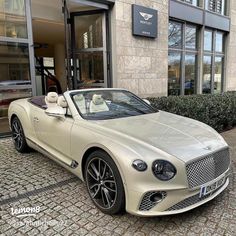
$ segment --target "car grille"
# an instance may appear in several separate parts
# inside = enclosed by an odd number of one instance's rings
[[[230,160],[229,149],[227,148],[208,155],[194,161],[186,165],[187,178],[188,180],[189,188],[193,188],[201,185],[213,180],[218,177],[222,174],[229,168]]]
[[[140,211],[147,211],[154,207],[157,204],[154,202],[150,201],[150,197],[157,192],[153,191],[150,191],[152,192],[147,192],[144,196],[140,205],[139,208]]]
[[[210,194],[205,196],[204,196],[200,198],[199,197],[199,193],[195,195],[185,199],[182,201],[174,205],[166,210],[167,211],[169,211],[180,210],[188,207],[202,201],[206,199],[216,192],[217,191],[219,190],[217,189],[215,190]]]

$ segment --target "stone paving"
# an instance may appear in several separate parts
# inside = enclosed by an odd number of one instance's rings
[[[4,139],[0,140],[0,236],[41,235],[61,235],[65,236],[70,235],[110,235],[114,236],[123,235],[141,236],[148,235],[152,236],[157,235],[205,235],[236,235],[236,143],[236,129],[235,129],[222,134],[230,146],[230,150],[232,159],[232,174],[230,178],[230,184],[226,191],[225,191],[215,199],[204,205],[189,212],[178,215],[159,217],[146,218],[134,216],[127,213],[121,215],[111,216],[101,213],[93,204],[89,198],[84,184],[76,177],[46,157],[36,152],[32,152],[27,154],[20,154],[16,152],[10,139]],[[36,211],[31,213],[36,215],[24,217],[17,217],[17,209],[32,207]]]

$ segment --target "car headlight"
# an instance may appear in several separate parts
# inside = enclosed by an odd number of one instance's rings
[[[132,164],[133,168],[137,170],[138,171],[145,171],[147,169],[147,165],[146,162],[143,161],[139,159],[135,160],[134,160]]]
[[[152,169],[154,176],[163,181],[167,181],[173,178],[176,174],[176,169],[174,165],[167,161],[163,160],[155,160],[152,165]]]

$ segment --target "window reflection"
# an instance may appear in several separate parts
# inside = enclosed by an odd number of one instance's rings
[[[180,48],[182,43],[182,28],[181,24],[176,22],[171,22],[170,20],[169,25],[168,43],[169,47],[175,47]]]
[[[211,93],[211,85],[212,69],[211,71],[212,57],[210,56],[204,56],[203,61],[203,77],[202,92],[205,94]]]
[[[190,95],[195,93],[195,88],[196,84],[195,79],[196,81],[196,55],[186,55],[185,58],[185,93],[186,95]]]
[[[204,50],[208,51],[212,51],[212,31],[206,30],[204,32]]]
[[[223,76],[222,62],[224,55],[224,34],[225,33],[214,30],[207,29],[204,33],[204,52],[205,50],[204,63],[203,83],[202,87],[203,93],[220,93],[222,90],[222,82]],[[210,67],[214,68],[214,74],[209,73],[209,64],[210,62]],[[212,44],[212,39],[214,39],[214,44]],[[211,59],[214,58],[216,59]]]
[[[179,53],[169,52],[168,59],[168,95],[180,95],[180,85],[181,69],[180,71],[181,54]]]
[[[223,58],[221,57],[215,57],[215,66],[214,83],[214,93],[219,93],[221,92],[222,82],[222,74]]]
[[[28,83],[30,79],[29,68],[28,48],[28,44],[14,43],[1,43],[0,46],[0,72],[1,70],[0,77],[0,86],[3,84],[7,83],[7,81],[18,81],[20,82],[18,83],[23,83],[19,81],[26,81]]]
[[[196,47],[196,32],[197,30],[195,26],[188,26],[187,24],[185,31],[185,39],[186,47],[189,48],[195,49]]]
[[[25,1],[23,0],[0,0],[0,36],[10,37],[15,38],[27,38],[27,30],[25,12]]]
[[[216,46],[215,51],[219,52],[223,52],[223,33],[218,32],[216,33],[215,44],[215,48]]]
[[[168,74],[168,95],[193,94],[196,92],[196,75],[197,53],[198,55],[197,48],[197,26],[195,25],[170,21],[169,24],[169,56],[168,61],[169,59]],[[184,73],[181,73],[181,69],[182,69]],[[181,40],[183,36],[184,40]]]
[[[101,14],[96,14],[92,15],[85,15],[76,17],[75,19],[76,45],[77,49],[98,48],[103,46],[102,23],[102,19],[103,15]]]
[[[9,129],[8,120],[8,108],[11,102],[17,99],[24,98],[32,96],[32,92],[31,88],[25,89],[8,88],[4,88],[0,86],[0,134],[2,133],[6,133],[10,131]],[[12,84],[8,84],[9,87]]]
[[[83,52],[85,53],[80,53],[78,56],[78,67],[81,69],[79,70],[80,76],[80,86],[83,85],[90,85],[96,83],[104,83],[104,78],[103,59],[103,52],[92,52],[94,53],[88,52]]]

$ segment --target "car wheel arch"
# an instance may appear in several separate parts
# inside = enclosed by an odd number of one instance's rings
[[[110,150],[107,150],[107,148],[105,148],[97,146],[92,146],[88,148],[84,153],[81,160],[81,174],[82,172],[81,178],[82,176],[83,180],[85,180],[84,175],[85,174],[84,172],[86,160],[89,156],[91,154],[96,151],[101,151],[105,153],[110,156],[115,163],[120,173],[124,186],[125,189],[125,178],[120,166],[116,159]]]
[[[19,117],[14,113],[13,113],[10,118],[10,124],[12,124],[14,118],[17,117],[19,120]]]

